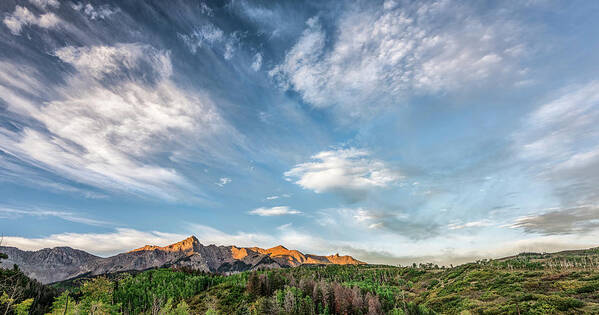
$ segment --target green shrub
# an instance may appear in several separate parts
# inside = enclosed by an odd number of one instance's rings
[[[578,293],[586,293],[599,292],[599,281],[594,281],[576,289],[575,291]]]
[[[563,297],[555,295],[546,296],[538,300],[544,301],[561,311],[567,311],[574,308],[578,308],[584,306],[584,302],[574,298],[568,297]]]

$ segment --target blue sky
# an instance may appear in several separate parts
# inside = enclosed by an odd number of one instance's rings
[[[104,256],[149,244],[164,245],[194,234],[205,244],[271,247],[280,244],[314,254],[343,253],[373,263],[406,264],[416,260],[450,264],[532,250],[545,251],[596,246],[599,238],[599,62],[599,4],[591,1],[323,1],[174,1],[92,1],[22,0],[0,2],[0,226],[4,244],[29,249],[67,245]]]

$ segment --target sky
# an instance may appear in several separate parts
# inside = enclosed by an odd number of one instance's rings
[[[279,244],[308,253],[350,255],[370,263],[407,264],[417,262],[452,264],[531,251],[552,251],[599,246],[599,10],[599,1],[241,1],[107,1],[5,0],[0,2],[0,230],[3,244],[29,250],[68,245],[103,257],[149,244],[165,245],[195,234],[203,244],[273,247]]]

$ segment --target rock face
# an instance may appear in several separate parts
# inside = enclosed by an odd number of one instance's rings
[[[1,246],[0,252],[7,254],[9,258],[1,260],[1,267],[6,268],[11,268],[15,264],[30,277],[37,279],[43,283],[48,283],[70,278],[74,275],[85,273],[84,266],[101,258],[80,250],[73,249],[69,247],[56,247],[51,249],[47,248],[36,251],[23,251],[13,247],[7,247]]]
[[[280,246],[264,249],[256,247],[248,248],[239,248],[235,246],[217,246],[213,245],[203,246],[196,237],[192,236],[182,241],[163,247],[148,245],[131,251],[106,258],[99,257],[80,250],[73,249],[69,247],[59,247],[34,251],[23,251],[14,247],[0,247],[0,252],[7,254],[9,258],[2,261],[2,268],[10,268],[15,264],[29,276],[38,280],[43,283],[50,283],[68,279],[83,275],[98,275],[125,271],[144,270],[159,267],[185,267],[208,272],[231,273],[251,270],[294,267],[306,264],[366,264],[349,256],[332,255],[328,256],[321,256],[306,254]]]

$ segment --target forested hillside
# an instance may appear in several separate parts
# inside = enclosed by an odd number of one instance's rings
[[[20,315],[31,313],[32,314],[43,314],[49,311],[52,302],[59,292],[57,288],[46,286],[35,280],[28,277],[15,265],[10,269],[6,269],[0,268],[0,314],[9,314],[14,313]],[[0,260],[8,258],[6,254],[0,252]]]
[[[122,273],[90,278],[81,278],[56,284],[52,287],[61,291],[61,295],[56,297],[51,308],[51,314],[443,314],[574,314],[599,312],[599,249],[549,254],[525,254],[498,260],[484,260],[451,268],[444,268],[429,264],[398,267],[377,265],[309,266],[263,271],[244,272],[227,276],[182,269],[157,269],[134,274]],[[40,308],[32,312],[41,314]]]

